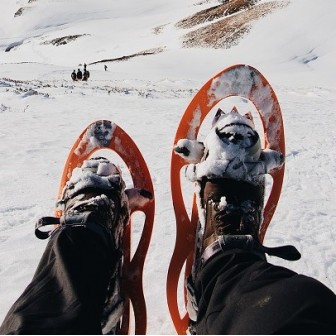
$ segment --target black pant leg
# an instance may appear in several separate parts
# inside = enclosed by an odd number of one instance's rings
[[[101,334],[100,322],[110,275],[110,271],[113,261],[113,257],[98,235],[82,227],[75,227],[59,231],[50,239],[32,280],[23,293],[10,309],[0,329],[0,334]]]
[[[233,251],[228,254],[217,255],[207,263],[200,273],[196,282],[196,290],[198,294],[198,309],[197,334],[332,334],[336,334],[336,296],[331,290],[315,279],[301,275],[282,267],[275,266],[255,255],[241,251]]]

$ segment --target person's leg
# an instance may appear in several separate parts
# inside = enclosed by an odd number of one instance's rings
[[[206,181],[203,190],[203,198],[206,220],[204,233],[202,237],[201,254],[199,260],[195,265],[194,280],[197,306],[198,308],[196,325],[193,327],[198,334],[336,334],[336,321],[334,317],[336,310],[336,297],[334,293],[321,283],[312,278],[298,274],[286,268],[275,266],[267,262],[264,252],[293,260],[299,258],[299,254],[293,247],[287,246],[276,248],[266,248],[258,242],[258,231],[263,200],[262,187],[245,182],[223,179]],[[224,197],[226,201],[221,205]]]
[[[76,169],[66,186],[59,204],[62,214],[61,218],[45,217],[38,222],[36,232],[37,237],[50,239],[32,281],[9,311],[0,329],[1,334],[101,334],[103,325],[108,325],[111,331],[118,327],[118,322],[122,313],[122,300],[120,290],[120,275],[122,259],[122,240],[124,226],[128,223],[129,213],[129,204],[124,182],[120,171],[114,164],[103,158],[95,158],[84,162],[83,166]],[[57,228],[48,233],[41,230],[43,225],[58,224]]]
[[[315,279],[298,274],[288,269],[272,265],[259,256],[240,250],[221,253],[212,258],[199,273],[195,288],[198,296],[198,303],[197,334],[336,334],[336,323],[335,319],[336,307],[336,297],[334,293]]]
[[[63,230],[58,230],[49,241],[32,281],[9,311],[0,329],[0,334],[101,334],[101,318],[112,268],[116,263],[110,249],[103,243],[100,237],[84,227],[70,227]]]

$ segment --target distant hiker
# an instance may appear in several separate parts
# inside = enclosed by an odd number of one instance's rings
[[[82,80],[83,75],[81,70],[79,68],[77,71],[77,78],[78,80]]]
[[[107,65],[104,65],[104,70],[107,71]]]
[[[83,75],[83,81],[87,81],[90,76],[90,72],[89,71],[85,69]]]
[[[74,69],[72,73],[71,72],[71,77],[73,81],[77,81],[77,77],[76,72]]]
[[[85,81],[87,81],[90,76],[90,73],[87,69],[87,65],[88,64],[84,63],[83,76],[82,80]]]

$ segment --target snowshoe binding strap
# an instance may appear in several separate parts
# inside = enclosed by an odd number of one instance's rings
[[[39,219],[35,225],[35,235],[38,239],[42,239],[43,240],[49,238],[51,233],[55,228],[55,226],[60,224],[60,218],[56,217],[43,217]]]
[[[208,246],[204,251],[201,258],[202,265],[204,266],[209,259],[213,257],[219,253],[224,251],[228,251],[232,249],[240,249],[259,254],[264,254],[266,253],[271,256],[275,256],[286,260],[293,261],[298,260],[302,257],[300,253],[294,246],[288,245],[277,247],[266,247],[256,240],[250,235],[223,235],[218,237],[218,239]]]
[[[96,222],[89,213],[84,213],[80,214],[74,215],[73,216],[51,217],[43,217],[38,220],[35,226],[35,236],[39,239],[44,240],[52,237],[52,236],[56,231],[64,229],[68,227],[84,227],[94,232],[100,236],[103,240],[106,245],[110,245],[109,244],[110,231],[105,227]]]

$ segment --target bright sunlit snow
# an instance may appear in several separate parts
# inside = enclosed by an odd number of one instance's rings
[[[335,75],[336,41],[335,0],[292,0],[288,6],[253,22],[252,29],[237,45],[229,49],[182,48],[182,36],[189,31],[175,27],[176,22],[203,9],[220,4],[215,0],[204,1],[192,0],[148,0],[135,3],[130,0],[42,0],[0,0],[0,189],[0,321],[29,282],[47,243],[34,237],[34,226],[37,218],[52,215],[63,167],[70,149],[85,127],[95,120],[105,119],[114,121],[134,139],[147,162],[153,181],[156,199],[156,210],[153,234],[144,270],[144,288],[148,310],[148,334],[175,334],[166,303],[166,276],[175,241],[175,221],[170,192],[170,161],[176,129],[183,112],[199,88],[213,76],[225,68],[234,64],[248,64],[259,70],[271,84],[280,102],[284,120],[286,140],[286,170],[283,189],[276,213],[266,234],[265,245],[294,244],[302,254],[301,261],[287,262],[273,257],[268,259],[273,263],[289,267],[298,272],[315,277],[335,291],[336,287],[336,191],[335,128],[336,84]],[[251,111],[257,124],[256,112],[252,104],[245,100],[233,98],[219,104],[222,109],[229,112],[235,104],[242,115]],[[85,62],[91,74],[88,82],[73,82],[70,77],[72,70],[82,69]],[[118,62],[91,63],[151,51],[156,53],[131,58]],[[109,152],[103,154],[121,165],[128,187],[131,183],[123,162]],[[79,35],[76,39],[57,46],[48,42],[62,37]],[[192,199],[190,182],[185,181],[186,205],[190,207]],[[201,142],[209,129],[213,114],[201,130]],[[26,7],[21,16],[13,16],[20,7]]]

